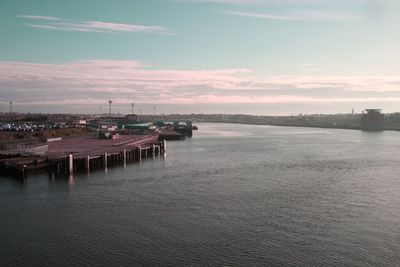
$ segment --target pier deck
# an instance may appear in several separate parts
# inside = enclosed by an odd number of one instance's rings
[[[53,142],[49,143],[49,150],[48,154],[50,157],[54,155],[71,154],[75,154],[77,158],[81,155],[86,157],[87,156],[93,157],[107,153],[111,154],[121,152],[123,149],[130,150],[136,147],[150,145],[157,142],[159,137],[158,135],[121,135],[119,138],[111,140],[112,139],[99,139],[95,137],[87,137],[89,136],[66,139],[61,141]]]
[[[76,137],[48,143],[48,152],[43,156],[38,156],[24,157],[20,155],[11,156],[7,158],[0,159],[0,174],[13,176],[19,178],[26,178],[27,171],[43,169],[47,169],[50,176],[66,175],[70,175],[76,172],[86,171],[88,172],[97,169],[103,169],[132,162],[140,161],[145,158],[158,156],[164,154],[166,150],[166,141],[159,141],[159,135],[122,135],[115,139],[99,139],[94,136],[86,136]]]

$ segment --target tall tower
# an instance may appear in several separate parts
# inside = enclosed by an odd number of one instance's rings
[[[132,103],[131,102],[131,107],[132,111],[131,109],[131,114],[134,114],[134,105],[136,104]]]
[[[109,115],[111,118],[111,110],[112,100],[110,100],[108,101],[109,105]]]
[[[154,105],[153,108],[153,116],[157,115],[156,114],[156,105]]]

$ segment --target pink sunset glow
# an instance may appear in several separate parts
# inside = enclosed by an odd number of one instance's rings
[[[96,60],[78,61],[62,64],[44,64],[17,62],[0,62],[0,84],[4,99],[13,98],[15,102],[23,104],[65,104],[69,103],[84,104],[98,104],[104,102],[104,97],[114,99],[120,103],[130,103],[134,98],[136,102],[147,103],[188,104],[227,103],[324,103],[347,102],[400,102],[400,96],[387,96],[380,93],[397,91],[400,84],[400,76],[383,77],[375,76],[273,76],[257,77],[249,70],[241,68],[237,69],[191,70],[156,69],[141,62],[132,60],[126,61]],[[344,92],[343,96],[312,96],[306,95],[307,90],[317,90],[322,93],[331,88]],[[353,95],[346,95],[346,92],[370,92],[367,96],[361,97]],[[30,95],[29,100],[25,97],[28,91]]]

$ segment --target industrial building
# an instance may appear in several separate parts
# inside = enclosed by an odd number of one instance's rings
[[[384,114],[381,113],[381,109],[366,109],[365,112],[367,112],[362,114],[362,129],[368,131],[383,131],[385,127]]]

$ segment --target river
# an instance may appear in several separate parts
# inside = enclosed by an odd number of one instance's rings
[[[169,141],[167,156],[155,159],[89,174],[80,174],[68,179],[50,179],[44,174],[30,175],[25,183],[7,177],[0,177],[0,266],[100,266],[133,266],[137,265],[156,266],[280,266],[284,265],[309,266],[368,266],[397,265],[400,261],[400,132],[371,133],[349,130],[302,128],[225,124],[200,124],[193,138],[185,141]]]

